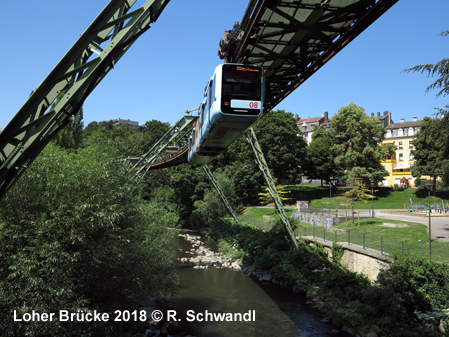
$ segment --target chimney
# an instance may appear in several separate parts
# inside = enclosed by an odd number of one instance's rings
[[[418,118],[417,117],[413,117],[412,121],[416,122],[417,120],[418,122]]]
[[[371,115],[371,117],[374,117],[374,112],[372,112]]]
[[[380,117],[380,112],[377,112],[377,117]]]
[[[324,117],[324,122],[327,122],[328,120],[328,112],[327,111],[323,113],[322,112],[321,117]]]
[[[401,120],[400,118],[400,123],[405,123],[405,119],[403,117]]]

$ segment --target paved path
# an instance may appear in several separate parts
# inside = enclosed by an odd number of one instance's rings
[[[431,237],[440,241],[444,241],[449,242],[449,216],[431,216]],[[428,226],[429,224],[429,218],[424,216],[415,216],[407,215],[391,214],[387,213],[389,210],[375,210],[375,217],[380,218],[394,220],[400,220],[405,221],[422,223]]]

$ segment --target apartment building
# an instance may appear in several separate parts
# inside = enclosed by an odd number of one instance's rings
[[[414,157],[412,151],[414,148],[412,143],[416,134],[419,130],[421,121],[414,117],[412,121],[406,122],[405,119],[401,119],[399,123],[393,123],[385,127],[387,131],[385,138],[382,142],[382,145],[387,144],[392,144],[397,146],[395,154],[388,159],[382,162],[383,167],[388,171],[389,175],[383,179],[383,186],[388,186],[401,185],[401,179],[406,179],[412,187],[414,184],[414,179],[411,174],[410,168],[414,162]]]

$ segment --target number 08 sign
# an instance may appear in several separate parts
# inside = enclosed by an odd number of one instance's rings
[[[231,108],[250,109],[261,109],[261,101],[256,101],[238,100],[231,100]]]

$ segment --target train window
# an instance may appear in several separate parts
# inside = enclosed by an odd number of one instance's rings
[[[214,81],[211,81],[209,85],[208,92],[208,110],[210,110],[212,104],[214,99],[214,89],[213,91],[214,86],[213,85]]]
[[[244,67],[235,65],[223,65],[222,96],[222,111],[226,113],[232,113],[232,109],[228,106],[226,106],[226,102],[230,102],[232,99],[247,100],[261,101],[262,89],[261,90],[262,82],[262,72],[260,68],[245,66]]]
[[[205,105],[203,102],[201,105],[201,117],[200,124],[202,125],[204,123],[205,115]]]

